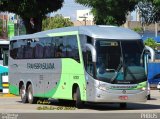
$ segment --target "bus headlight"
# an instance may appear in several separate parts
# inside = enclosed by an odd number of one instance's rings
[[[147,89],[144,87],[142,88],[140,89],[144,91]]]
[[[99,89],[104,91],[108,90],[107,86],[104,84],[100,84],[98,87]]]

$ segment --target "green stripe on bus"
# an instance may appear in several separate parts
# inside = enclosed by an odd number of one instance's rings
[[[147,86],[147,81],[144,82],[140,83],[139,83],[137,87],[138,88],[134,88],[137,89],[146,88]]]
[[[19,90],[18,86],[15,86],[11,84],[9,84],[9,92],[12,94],[19,95]]]
[[[125,90],[138,90],[144,88],[148,87],[147,86],[147,81],[141,83],[137,83],[139,84],[135,87],[133,88],[125,88]],[[112,90],[123,90],[123,88],[109,88]]]
[[[50,98],[54,96],[52,95],[54,95],[56,91],[59,86],[60,83],[58,81],[57,86],[46,92],[44,93],[46,94],[35,94],[32,96],[39,97],[45,97]]]
[[[85,69],[83,59],[82,50],[81,45],[80,38],[79,34],[77,34],[78,46],[79,50],[80,60],[81,66],[80,64],[81,68],[81,73],[84,75],[81,75],[81,79],[80,80],[82,81],[80,85],[81,85],[80,89],[81,95],[83,101],[87,101],[86,87],[85,73]]]

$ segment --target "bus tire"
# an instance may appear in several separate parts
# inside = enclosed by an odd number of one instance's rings
[[[26,90],[23,84],[20,88],[20,95],[22,103],[28,103],[28,100]]]
[[[63,99],[58,99],[58,102],[63,105],[68,103],[68,101]]]
[[[76,89],[76,91],[74,96],[75,102],[75,104],[78,109],[84,108],[83,107],[84,104],[83,101],[81,101],[80,90],[78,86]]]
[[[122,109],[126,109],[127,107],[127,103],[120,103],[120,108]]]
[[[37,98],[33,96],[33,91],[32,86],[33,85],[29,84],[27,92],[28,96],[26,97],[28,97],[28,101],[30,104],[34,104],[37,103]]]
[[[151,95],[149,95],[151,94],[147,95],[147,100],[151,100]]]

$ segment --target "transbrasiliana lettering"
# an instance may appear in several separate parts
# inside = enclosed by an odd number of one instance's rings
[[[55,67],[54,68],[54,63],[27,63],[27,69],[54,69]]]

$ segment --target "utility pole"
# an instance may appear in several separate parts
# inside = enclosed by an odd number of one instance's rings
[[[18,14],[17,16],[17,33],[18,37],[20,33],[20,20]]]
[[[81,16],[78,18],[84,18],[85,25],[86,27],[86,25],[87,19],[86,21],[87,17],[85,16]]]
[[[158,24],[159,23],[155,22],[155,37],[159,36],[158,35]]]

